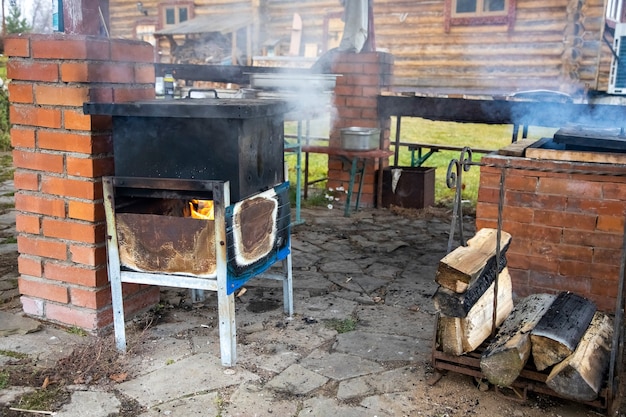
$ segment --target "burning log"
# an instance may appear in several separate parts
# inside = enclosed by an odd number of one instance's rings
[[[555,366],[546,380],[547,386],[566,398],[582,401],[593,401],[598,395],[602,386],[609,363],[613,325],[613,320],[606,314],[596,312],[587,330],[578,345],[573,354]]]
[[[440,316],[438,323],[438,341],[443,351],[449,354],[458,355],[475,350],[489,337],[494,326],[493,320],[495,283],[494,281],[472,307],[464,318]],[[505,267],[498,278],[497,310],[495,327],[499,326],[511,312],[513,308],[511,276]]]
[[[504,387],[510,386],[517,378],[529,359],[531,352],[530,332],[543,316],[555,299],[556,295],[546,294],[534,294],[525,298],[518,303],[512,313],[504,322],[500,328],[495,339],[483,353],[480,362],[481,371],[491,384]]]
[[[447,255],[440,261],[437,273],[435,279],[438,284],[445,288],[457,293],[464,293],[468,288],[481,274],[486,267],[490,265],[495,265],[497,229],[484,228],[477,232],[477,234],[467,242],[468,246],[458,248]],[[500,253],[502,261],[510,243],[512,237],[509,233],[502,231],[500,242]],[[500,262],[500,273],[506,262]]]
[[[537,370],[541,371],[563,360],[572,354],[588,327],[596,311],[596,305],[589,300],[570,292],[562,292],[556,298],[548,310],[531,332],[532,355]]]

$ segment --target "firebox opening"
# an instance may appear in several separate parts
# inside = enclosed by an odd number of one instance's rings
[[[216,273],[215,244],[215,226],[212,200],[184,198],[134,198],[118,201],[115,217],[120,253],[120,261],[123,268],[141,272],[161,272],[171,274],[181,274],[202,277],[214,277]]]

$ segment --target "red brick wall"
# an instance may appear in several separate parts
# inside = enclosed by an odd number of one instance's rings
[[[624,220],[626,212],[626,177],[612,176],[612,172],[623,174],[623,169],[607,164],[568,162],[549,160],[537,160],[500,156],[487,156],[482,159],[482,163],[500,166],[506,164],[527,169],[506,169],[503,213],[503,230],[512,234],[512,242],[507,254],[507,258],[515,295],[522,297],[533,293],[571,291],[588,298],[595,302],[600,310],[614,313],[622,252]],[[481,167],[476,222],[477,229],[497,226],[500,174],[503,169],[494,167]]]
[[[393,56],[387,53],[376,52],[370,53],[346,53],[338,54],[333,63],[332,72],[341,75],[337,79],[334,94],[334,103],[335,111],[331,122],[330,147],[340,147],[340,129],[351,126],[380,128],[384,135],[384,145],[381,149],[389,149],[389,120],[385,126],[381,126],[377,114],[377,96],[390,89],[393,66]],[[344,162],[340,157],[330,156],[328,163],[328,187],[334,189],[341,186],[347,190],[350,176],[350,164]],[[375,203],[378,164],[371,158],[367,162],[360,205],[372,207]],[[386,159],[381,166],[389,165]],[[356,184],[354,192],[359,189]]]
[[[66,325],[73,325],[92,331],[108,326],[112,323],[111,298],[106,267],[105,226],[101,176],[113,174],[111,117],[83,115],[82,104],[88,101],[107,102],[154,98],[154,80],[153,51],[151,45],[141,42],[63,35],[8,36],[5,42],[5,54],[9,56],[7,75],[11,80],[9,85],[11,132],[13,150],[16,217],[19,258],[19,287],[24,312],[38,318]],[[131,315],[159,301],[158,287],[125,285],[124,291],[127,296],[126,312]]]

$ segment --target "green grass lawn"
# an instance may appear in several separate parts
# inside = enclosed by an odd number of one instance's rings
[[[412,118],[404,117],[402,121],[400,142],[440,144],[462,147],[466,146],[477,149],[490,149],[497,150],[511,143],[513,129],[512,125],[494,125],[432,121],[419,118]],[[460,158],[459,151],[441,151],[433,154],[422,166],[436,168],[435,189],[435,200],[438,205],[448,206],[452,204],[455,190],[448,188],[446,184],[446,173],[451,160]],[[479,182],[479,167],[475,166],[468,171],[462,173],[463,185],[462,198],[470,201],[471,205],[475,206],[477,198]],[[327,155],[310,154],[309,163],[309,179],[324,178],[327,174]],[[325,182],[320,182],[315,185],[317,192],[309,192],[309,201],[302,204],[320,204],[325,201],[323,195],[326,190]],[[527,137],[538,139],[545,136],[552,136],[554,130],[530,127]],[[311,135],[328,136],[328,121],[320,121],[318,125],[311,129]],[[407,147],[401,147],[399,157],[399,166],[410,166],[411,156]],[[288,155],[286,159],[289,166],[290,181],[294,184],[296,180],[295,161],[295,155]],[[287,122],[285,129],[286,134],[296,134],[297,127],[295,123]],[[395,131],[396,121],[392,118],[391,125],[391,137],[395,139]],[[483,154],[473,153],[472,161],[479,162]],[[521,129],[518,137],[521,139]]]

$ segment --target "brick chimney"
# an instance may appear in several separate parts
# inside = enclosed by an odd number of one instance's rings
[[[114,174],[110,117],[83,115],[82,104],[89,101],[112,102],[154,98],[154,71],[152,46],[145,42],[107,39],[78,35],[55,34],[51,35],[11,35],[5,39],[5,53],[9,58],[7,73],[9,80],[11,139],[13,150],[16,217],[19,258],[19,289],[24,312],[37,318],[69,326],[76,326],[92,332],[109,326],[112,322],[111,298],[106,265],[106,241],[101,176]],[[129,316],[149,307],[159,300],[159,288],[124,284],[126,310]]]
[[[390,89],[393,66],[393,56],[387,53],[379,52],[369,52],[365,53],[339,53],[335,56],[331,72],[342,75],[337,78],[334,97],[334,106],[337,112],[332,115],[330,138],[330,147],[340,147],[340,129],[351,126],[373,128],[380,128],[384,136],[383,149],[389,150],[389,120],[384,121],[385,126],[381,126],[381,122],[378,117],[377,104],[377,96]],[[367,162],[361,198],[361,206],[373,207],[376,199],[377,171],[388,165],[388,160],[376,161],[370,158]],[[330,155],[328,162],[328,187],[336,189],[341,186],[347,190],[350,177],[350,165],[340,158]],[[355,192],[359,188],[355,185]]]

